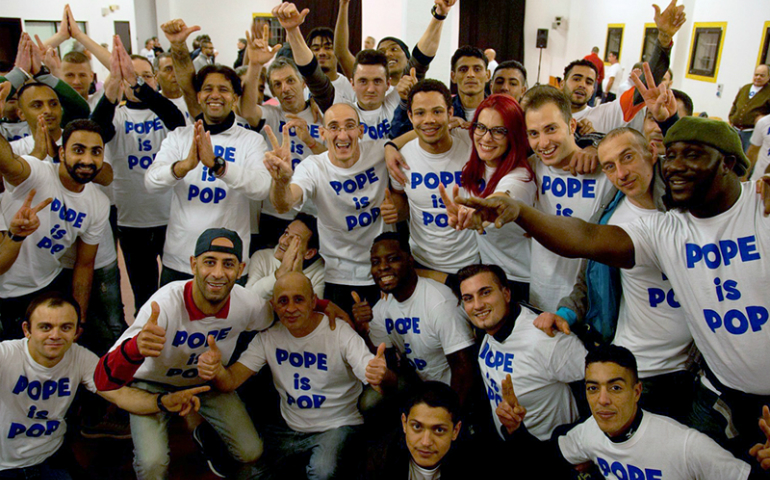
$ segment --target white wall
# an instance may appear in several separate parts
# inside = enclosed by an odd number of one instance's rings
[[[156,4],[155,0],[134,0],[136,20],[136,29],[135,36],[137,40],[137,44],[140,50],[144,47],[144,43],[149,37],[158,36],[160,39],[161,33],[158,27],[159,24],[156,15]]]
[[[245,36],[245,31],[249,28],[253,13],[269,13],[281,1],[275,0],[156,0],[156,16],[158,25],[170,20],[178,18],[183,19],[188,26],[197,25],[201,26],[201,32],[210,35],[215,48],[220,53],[216,61],[224,65],[232,66],[237,56],[237,40]],[[168,50],[169,44],[159,28],[157,34],[164,49]],[[200,33],[194,33],[188,41],[188,47],[191,47],[192,39]]]
[[[696,111],[706,111],[711,115],[726,119],[733,100],[739,88],[750,81],[757,59],[764,22],[770,19],[770,3],[766,0],[742,0],[729,5],[721,0],[682,0],[688,20],[676,36],[671,65],[674,73],[674,87],[684,91],[693,98]],[[547,82],[549,75],[561,77],[565,66],[571,61],[589,54],[592,46],[599,46],[603,57],[608,23],[621,23],[625,25],[620,61],[627,73],[640,58],[645,23],[653,23],[654,11],[648,2],[637,2],[609,0],[552,0],[548,2],[528,2],[525,18],[525,65],[533,85],[537,73],[538,49],[534,48],[537,28],[549,28],[549,47],[543,51],[541,83]],[[728,22],[716,84],[685,78],[694,22],[716,22]],[[567,19],[557,31],[550,28],[555,16],[562,16]],[[720,99],[716,94],[718,84],[724,84],[724,93]],[[668,3],[661,0],[660,6]]]
[[[111,0],[103,2],[95,2],[91,0],[37,0],[33,1],[21,0],[2,0],[2,17],[21,18],[23,23],[27,20],[52,21],[61,21],[64,4],[69,3],[76,20],[87,22],[88,35],[98,43],[112,44],[112,37],[115,33],[113,21],[126,21],[130,22],[132,37],[132,46],[135,52],[137,48],[134,0]],[[117,5],[119,10],[109,13],[106,17],[102,17],[102,8],[110,5]]]

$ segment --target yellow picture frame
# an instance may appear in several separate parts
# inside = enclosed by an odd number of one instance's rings
[[[685,77],[689,79],[713,83],[717,82],[723,46],[727,28],[727,22],[694,22],[689,50],[687,68]],[[713,76],[691,73],[694,51],[696,47],[695,42],[698,35],[698,29],[717,29],[721,30],[715,63],[714,72]]]

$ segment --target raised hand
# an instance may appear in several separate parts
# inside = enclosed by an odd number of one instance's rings
[[[17,54],[15,62],[15,66],[27,73],[32,73],[32,53],[30,47],[30,36],[25,32],[21,35],[17,49]]]
[[[200,160],[198,153],[198,139],[197,126],[202,124],[201,120],[197,120],[193,133],[193,137],[190,150],[186,159],[177,162],[171,167],[176,177],[183,178],[192,170],[196,168]]]
[[[16,212],[11,220],[9,227],[9,231],[12,235],[26,237],[35,232],[40,225],[40,222],[36,214],[49,205],[54,200],[51,198],[47,198],[35,207],[31,207],[31,203],[36,193],[36,189],[32,189],[27,196],[21,208]]]
[[[54,77],[61,78],[61,61],[55,48],[48,46],[45,50],[43,61],[44,65],[49,69],[51,73]]]
[[[374,390],[381,394],[383,393],[382,384],[388,371],[385,356],[385,351],[386,347],[384,343],[381,343],[378,347],[376,355],[373,359],[370,360],[366,368],[365,376],[368,383],[372,386]]]
[[[523,421],[526,414],[526,408],[520,404],[514,392],[511,375],[507,374],[505,379],[502,382],[502,400],[498,405],[495,412],[501,422],[507,431],[509,435],[514,433],[520,426]]]
[[[251,34],[247,31],[245,31],[247,43],[247,53],[249,64],[261,67],[269,62],[283,45],[280,44],[270,47],[269,42],[270,36],[269,29],[269,25],[266,23],[262,25],[261,32],[257,24],[252,23],[251,28]]]
[[[352,291],[351,293],[354,303],[352,309],[353,318],[357,324],[368,323],[373,319],[373,315],[372,308],[369,304],[367,300],[362,300],[356,291]]]
[[[770,470],[770,409],[766,404],[762,410],[762,418],[759,422],[759,426],[766,438],[766,442],[763,444],[759,443],[753,446],[749,451],[749,452],[759,463],[762,469],[766,470]]]
[[[536,327],[551,337],[554,337],[557,331],[559,331],[565,334],[570,334],[570,327],[566,320],[560,316],[550,312],[543,312],[532,322]]]
[[[137,76],[131,59],[123,45],[122,41],[118,35],[115,35],[115,47],[118,51],[119,64],[122,78],[131,86],[137,85]]]
[[[300,237],[292,237],[287,248],[283,255],[281,264],[274,274],[276,279],[280,278],[284,275],[291,272],[297,272],[301,273],[303,271],[302,264],[303,256],[299,253],[300,241]]]
[[[392,198],[389,188],[385,193],[385,198],[380,206],[380,211],[383,221],[387,224],[394,224],[398,222],[398,210],[395,203]]]
[[[198,366],[198,375],[201,379],[207,381],[212,380],[225,368],[222,364],[222,357],[221,352],[216,344],[215,337],[212,335],[208,335],[207,341],[208,339],[209,350],[205,352],[198,357],[197,368]]]
[[[188,27],[182,19],[176,19],[166,22],[161,25],[161,29],[171,44],[178,44],[185,43],[188,37],[193,33],[200,30],[200,26],[194,26]]]
[[[0,112],[4,112],[6,100],[10,93],[12,86],[10,81],[7,81],[0,83]]]
[[[452,6],[457,3],[457,0],[433,0],[436,8],[436,13],[440,15],[447,16]]]
[[[33,75],[37,75],[40,71],[42,67],[43,63],[43,56],[45,49],[41,50],[40,46],[43,42],[35,43],[27,33],[28,43],[31,55],[31,70],[28,72]]]
[[[210,390],[210,386],[203,386],[199,387],[195,387],[166,394],[162,397],[161,401],[169,412],[178,412],[180,416],[184,416],[193,411],[198,411],[200,407],[200,400],[197,396],[198,394],[206,392]]]
[[[198,156],[200,162],[210,169],[215,167],[215,157],[213,146],[210,137],[210,132],[205,131],[202,122],[198,121],[195,125]]]
[[[657,87],[649,65],[646,61],[643,65],[644,75],[648,85],[645,86],[636,72],[631,72],[631,78],[637,89],[644,100],[648,109],[656,121],[662,122],[673,116],[677,111],[677,102],[672,92],[662,83]]]
[[[69,5],[66,5],[65,8],[68,18],[68,25],[70,36],[76,40],[80,41],[79,39],[84,35],[74,18],[74,15]]]
[[[48,158],[56,158],[58,153],[58,148],[50,134],[48,129],[44,113],[37,116],[37,126],[34,133],[34,138],[35,142],[33,150],[29,154],[41,160]]]
[[[305,17],[309,14],[310,10],[307,8],[299,12],[297,8],[293,3],[284,2],[272,9],[273,15],[278,19],[282,27],[286,30],[297,28],[304,23]]]
[[[290,155],[290,146],[289,129],[283,128],[282,141],[280,144],[270,126],[266,125],[264,129],[274,150],[266,152],[264,162],[274,181],[285,184],[288,184],[292,177],[293,172]]]
[[[445,205],[448,217],[449,225],[457,230],[474,229],[480,233],[484,233],[484,225],[479,216],[475,215],[475,209],[463,206],[456,202],[459,198],[459,186],[454,184],[453,191],[453,198],[450,198],[443,184],[439,183],[439,192]]]
[[[654,20],[658,29],[658,39],[662,46],[666,47],[670,45],[674,35],[677,33],[686,20],[686,16],[684,12],[684,5],[676,6],[677,0],[672,0],[665,10],[661,12],[660,7],[654,4],[653,7],[655,11]]]
[[[153,301],[151,305],[151,314],[145,325],[137,336],[137,345],[140,354],[144,357],[159,357],[165,344],[165,336],[166,332],[164,328],[158,325],[158,319],[160,312],[159,305]]]
[[[485,222],[494,223],[496,228],[500,228],[507,223],[515,221],[519,217],[521,203],[519,201],[506,196],[494,196],[489,198],[481,199],[473,197],[469,198],[456,197],[454,200],[457,204],[466,206],[474,209],[473,220],[474,225],[480,222]]]
[[[407,101],[409,93],[413,87],[418,81],[415,68],[412,67],[409,75],[403,75],[399,81],[396,87],[400,97],[403,101]]]

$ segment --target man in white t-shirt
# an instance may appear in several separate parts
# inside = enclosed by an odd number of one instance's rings
[[[349,79],[338,72],[338,61],[334,51],[334,31],[328,27],[317,27],[310,31],[307,37],[307,44],[316,58],[322,71],[329,79],[335,88],[335,103],[343,102],[352,103],[356,102],[356,97]],[[309,96],[309,89],[307,93]]]
[[[568,384],[583,379],[583,361],[586,351],[579,339],[573,335],[558,334],[554,337],[550,337],[532,325],[536,312],[511,301],[511,294],[504,271],[499,266],[478,264],[465,267],[459,273],[459,289],[457,293],[471,322],[476,327],[486,332],[480,348],[478,363],[492,412],[498,408],[503,400],[502,385],[508,374],[522,407],[526,409],[525,426],[530,433],[542,442],[549,440],[556,427],[576,421],[578,417],[577,405]],[[494,438],[507,440],[513,431],[503,424],[498,416],[493,413],[496,434]]]
[[[65,418],[80,385],[95,393],[94,372],[99,358],[87,349],[73,343],[81,328],[79,305],[72,298],[57,292],[48,292],[37,297],[29,304],[29,313],[22,324],[25,339],[0,342],[0,357],[3,367],[0,371],[0,458],[0,478],[71,478],[66,467],[76,465],[72,454],[61,449],[67,429]],[[102,397],[137,415],[152,415],[162,410],[184,414],[199,408],[199,400],[195,395],[206,391],[210,388],[206,386],[159,395],[128,387],[100,393]]]
[[[384,345],[380,345],[376,357],[370,353],[363,340],[347,324],[331,331],[326,316],[314,311],[316,300],[310,280],[299,272],[290,272],[276,282],[271,302],[280,322],[255,337],[236,363],[226,368],[227,360],[222,358],[218,344],[210,337],[210,349],[198,358],[199,376],[212,381],[216,388],[224,392],[231,392],[267,364],[270,368],[274,384],[281,398],[280,410],[289,428],[276,426],[264,434],[268,437],[266,454],[261,462],[260,474],[279,469],[285,470],[289,461],[299,455],[311,454],[305,469],[310,479],[350,478],[341,472],[348,467],[353,471],[357,461],[344,456],[357,439],[363,420],[356,404],[362,391],[362,381],[378,388],[395,383],[395,375],[385,366]]]
[[[43,198],[52,197],[54,202],[39,213],[41,228],[27,238],[27,242],[22,246],[16,266],[0,278],[0,304],[5,338],[19,338],[19,328],[26,306],[34,295],[42,290],[60,288],[68,283],[65,278],[58,278],[63,269],[60,260],[69,247],[76,246],[76,255],[71,283],[72,292],[84,312],[88,307],[92,284],[94,264],[100,240],[108,224],[109,200],[91,183],[103,166],[103,144],[98,125],[88,120],[70,121],[62,136],[63,146],[59,148],[60,164],[42,162],[36,158],[16,155],[4,139],[0,139],[0,169],[7,189],[2,199],[2,210],[7,222],[19,209],[31,190],[35,189]]]
[[[602,89],[604,93],[603,103],[606,102],[608,103],[614,101],[617,97],[620,85],[623,80],[623,74],[624,70],[618,61],[618,52],[609,51],[607,55],[609,66],[605,68],[605,77],[602,85]]]
[[[379,288],[386,296],[372,308],[365,302],[357,302],[353,309],[356,323],[369,322],[370,349],[384,342],[387,349],[396,351],[401,359],[406,359],[410,370],[422,381],[439,381],[452,386],[464,403],[472,383],[472,354],[469,349],[474,343],[474,335],[461,310],[457,305],[456,298],[449,288],[431,279],[418,277],[408,241],[404,236],[394,232],[386,232],[377,237],[372,246],[370,259],[372,275]]]
[[[707,366],[705,382],[715,395],[701,409],[708,412],[719,398],[730,408],[733,424],[740,436],[732,453],[744,456],[755,435],[756,415],[764,404],[770,403],[770,372],[765,367],[770,361],[770,330],[767,326],[768,317],[767,292],[770,285],[767,273],[767,258],[770,254],[770,218],[764,216],[765,205],[751,182],[741,183],[738,178],[745,175],[749,165],[737,134],[724,122],[686,116],[674,124],[665,135],[666,158],[662,166],[662,174],[666,184],[667,213],[639,219],[622,227],[599,225],[547,215],[508,199],[462,200],[458,203],[477,208],[473,222],[484,220],[502,223],[514,220],[536,239],[562,255],[587,258],[622,268],[631,268],[637,265],[655,267],[665,272],[685,312],[688,326]],[[725,435],[718,430],[708,434],[718,436]],[[696,422],[697,429],[706,427]]]
[[[359,143],[364,131],[355,108],[346,104],[335,104],[325,112],[325,126],[320,130],[329,150],[323,154],[308,157],[292,171],[288,134],[285,129],[282,146],[272,139],[274,150],[265,154],[265,163],[273,178],[270,191],[270,201],[279,213],[288,211],[294,206],[312,200],[318,211],[320,250],[326,264],[324,297],[350,313],[353,301],[350,293],[355,290],[373,305],[379,297],[379,292],[370,275],[369,250],[374,239],[381,233],[391,229],[382,221],[380,208],[388,189],[387,170],[384,160],[384,141]]]
[[[445,206],[438,189],[440,183],[449,191],[456,185],[462,185],[461,176],[463,167],[468,161],[473,147],[470,138],[464,129],[449,130],[449,125],[453,112],[451,105],[451,95],[447,87],[438,80],[428,79],[418,82],[410,91],[407,102],[408,113],[418,140],[409,141],[400,151],[405,161],[411,166],[408,172],[409,182],[402,184],[392,177],[393,194],[382,207],[384,220],[390,224],[399,219],[390,214],[393,209],[402,213],[396,217],[406,218],[408,209],[410,245],[418,267],[434,271],[441,277],[454,274],[465,265],[478,262],[479,258],[475,233],[470,231],[458,231],[449,226]]]
[[[753,166],[753,172],[751,176],[751,180],[757,180],[766,174],[766,170],[770,167],[770,113],[760,118],[755,125],[746,154]]]
[[[732,455],[707,436],[668,418],[642,410],[638,403],[642,393],[642,383],[638,379],[636,362],[632,353],[623,347],[609,345],[592,350],[585,358],[585,386],[587,399],[593,416],[558,438],[558,447],[564,459],[574,465],[593,462],[606,479],[626,478],[680,480],[711,479],[737,480],[749,478],[750,466]]]

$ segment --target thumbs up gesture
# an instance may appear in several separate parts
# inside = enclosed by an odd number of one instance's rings
[[[222,357],[221,352],[216,344],[215,337],[209,334],[208,339],[209,350],[202,354],[198,358],[198,376],[203,380],[209,381],[214,379],[220,371],[224,368],[221,361]]]
[[[759,443],[753,446],[748,452],[760,463],[762,469],[766,470],[770,470],[770,408],[767,406],[763,406],[763,417],[759,422],[759,426],[767,440],[764,444]]]
[[[156,357],[160,356],[166,340],[165,336],[166,332],[164,328],[158,325],[158,319],[160,312],[159,306],[156,302],[152,302],[151,307],[151,312],[150,316],[137,337],[137,346],[141,355],[145,357]]]
[[[373,318],[372,309],[367,300],[362,301],[359,295],[354,290],[351,293],[354,303],[352,310],[353,317],[356,324],[369,323]]]
[[[365,375],[367,381],[378,393],[383,394],[382,385],[388,376],[388,374],[393,375],[387,367],[385,356],[386,345],[382,342],[378,347],[376,355],[373,359],[370,360],[367,366]]]
[[[399,81],[396,87],[398,92],[401,99],[406,102],[408,98],[409,93],[413,87],[418,81],[415,68],[413,67],[410,71],[410,75],[403,75]]]
[[[380,211],[383,221],[387,224],[394,224],[398,222],[398,209],[392,197],[390,190],[388,189],[385,194],[385,198],[382,203],[380,207]]]
[[[497,407],[495,412],[501,422],[506,429],[509,435],[514,433],[519,427],[523,421],[526,414],[526,408],[520,405],[518,400],[514,392],[511,376],[509,373],[502,383],[502,393],[503,399]]]

